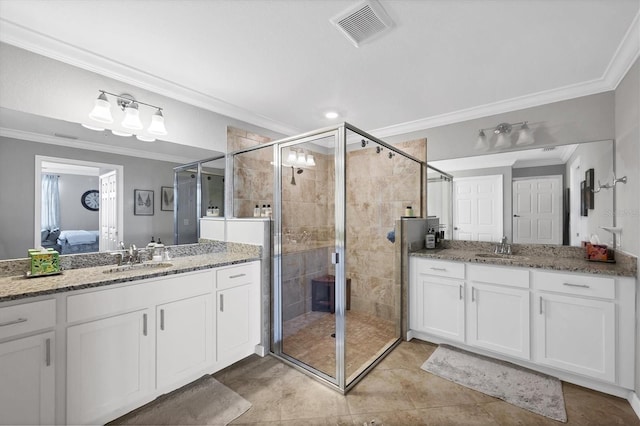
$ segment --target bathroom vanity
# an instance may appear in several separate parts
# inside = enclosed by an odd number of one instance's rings
[[[160,267],[116,268],[111,265],[68,270],[61,275],[28,279],[21,276],[0,276],[0,367],[3,379],[0,385],[0,409],[3,424],[94,424],[107,422],[204,375],[213,373],[255,352],[261,343],[260,304],[261,263],[258,249],[256,253],[221,252],[174,258]]]
[[[548,255],[493,256],[466,249],[421,250],[412,254],[410,259],[409,326],[408,339],[416,338],[437,343],[449,344],[474,352],[508,361],[558,377],[563,380],[626,398],[634,387],[635,315],[636,270],[633,266],[596,264],[577,258]]]

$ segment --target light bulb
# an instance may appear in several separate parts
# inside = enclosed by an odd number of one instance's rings
[[[155,137],[151,136],[140,135],[136,135],[136,138],[141,141],[146,142],[153,142],[157,139]]]
[[[150,134],[162,136],[166,135],[167,131],[164,124],[164,118],[161,109],[159,109],[151,116],[151,123],[147,131]]]
[[[115,135],[123,137],[128,137],[132,136],[132,133],[125,132],[117,130],[113,130],[112,128],[111,132]]]
[[[105,129],[106,128],[91,125],[83,123],[81,123],[81,127],[82,126],[88,129],[96,131],[104,131]]]
[[[309,166],[314,166],[316,165],[314,157],[312,154],[308,154],[306,160],[306,165]]]
[[[497,141],[495,145],[495,148],[505,148],[511,146],[511,143],[510,134],[501,132],[503,133],[498,133]]]
[[[516,144],[521,146],[524,145],[529,145],[534,143],[534,140],[533,135],[531,129],[528,127],[527,122],[524,122],[519,132],[519,135]]]
[[[99,96],[94,103],[94,107],[90,113],[89,117],[96,121],[103,123],[113,123],[113,118],[111,112],[111,105],[108,100],[104,92],[101,92]]]
[[[298,154],[297,159],[297,163],[300,165],[306,165],[306,157],[304,153],[305,152],[300,151]]]
[[[297,160],[297,156],[296,152],[292,149],[290,149],[288,154],[287,161],[292,164],[296,162]]]
[[[487,138],[483,130],[480,130],[475,146],[475,150],[480,151],[485,151],[489,149],[489,145],[487,139]]]
[[[135,102],[130,102],[124,107],[125,116],[121,124],[125,128],[137,130],[141,130],[143,127],[139,117],[138,104]]]

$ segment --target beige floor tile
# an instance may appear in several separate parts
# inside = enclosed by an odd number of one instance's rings
[[[640,421],[628,402],[624,399],[615,397],[567,383],[563,383],[563,389],[565,397],[565,404],[569,424],[592,425],[640,425]]]
[[[346,398],[341,394],[305,375],[300,374],[298,377],[293,377],[286,381],[286,385],[283,391],[282,398],[280,402],[281,420],[289,420],[314,418],[335,417],[349,414]]]
[[[534,426],[561,425],[562,423],[531,412],[503,401],[498,401],[482,405],[483,410],[489,413],[496,422],[501,425],[508,426],[513,425]]]
[[[446,426],[447,425],[466,425],[464,426],[481,425],[486,426],[498,424],[489,413],[483,410],[480,405],[458,405],[454,406],[440,407],[418,410],[417,412],[421,422],[417,424]]]
[[[399,369],[420,370],[421,365],[425,362],[437,347],[437,345],[424,342],[415,339],[410,342],[401,342],[399,346],[382,361],[376,368],[379,369]]]
[[[393,371],[389,370],[380,370],[374,369],[346,395],[349,408],[350,414],[375,413],[387,411],[397,411],[410,410],[415,408],[404,389],[402,384],[398,381]]]

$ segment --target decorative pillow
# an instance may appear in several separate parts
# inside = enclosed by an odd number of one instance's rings
[[[49,230],[45,229],[43,230],[41,230],[41,242],[42,242],[46,241],[49,235]]]
[[[61,231],[59,230],[61,229],[53,229],[55,230],[51,230],[47,238],[47,240],[55,244],[56,243]]]

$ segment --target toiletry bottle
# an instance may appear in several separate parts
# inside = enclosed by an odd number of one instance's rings
[[[253,216],[256,217],[261,217],[261,211],[259,205],[256,205],[254,209]]]
[[[434,249],[435,247],[435,235],[432,227],[428,232],[425,237],[425,247],[428,249]]]
[[[262,207],[261,213],[261,217],[266,217],[267,215],[267,209],[265,204],[263,204]]]
[[[272,217],[272,209],[270,204],[268,204],[267,207],[267,212],[266,216],[270,218]]]
[[[410,217],[414,216],[412,206],[407,206],[405,210],[405,216]]]

